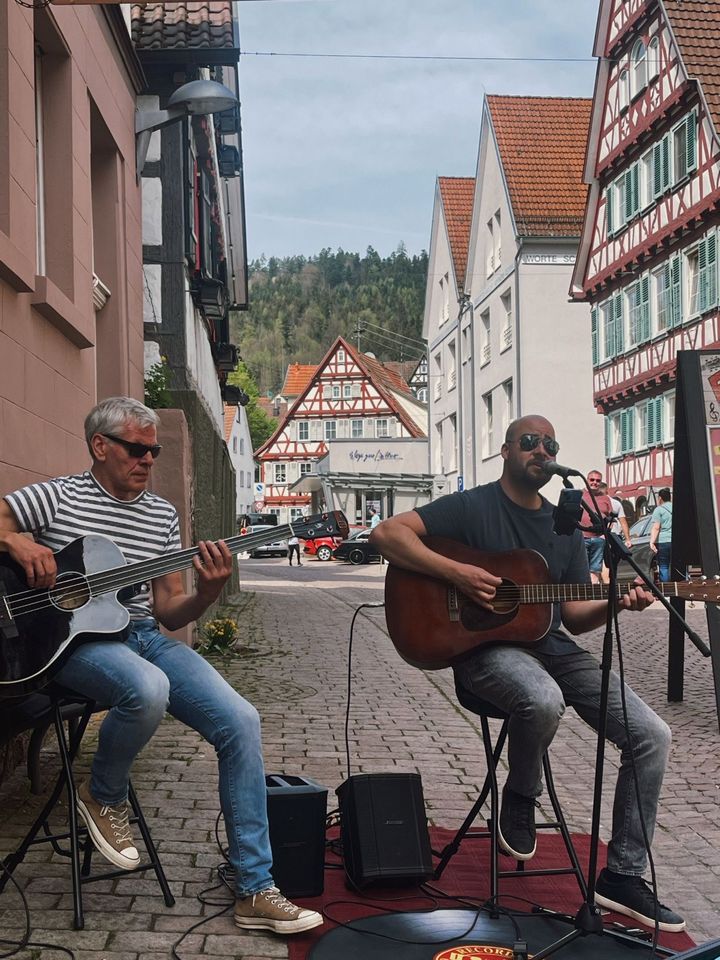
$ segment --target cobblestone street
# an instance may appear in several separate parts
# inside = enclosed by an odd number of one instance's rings
[[[243,626],[243,648],[238,655],[217,665],[261,713],[267,772],[306,776],[329,788],[329,809],[336,807],[334,791],[348,775],[345,738],[349,635],[352,616],[359,604],[381,601],[385,566],[357,566],[308,560],[299,569],[279,560],[248,561],[241,565],[242,590],[232,608]],[[175,908],[166,908],[151,876],[99,882],[86,892],[86,930],[72,931],[69,866],[64,861],[36,848],[16,874],[29,899],[34,940],[65,945],[81,960],[157,960],[168,957],[174,940],[198,919],[219,909],[198,902],[197,892],[214,882],[214,869],[220,859],[215,842],[217,803],[216,767],[212,751],[199,737],[168,718],[136,764],[133,778],[177,900]],[[687,649],[685,702],[670,705],[665,701],[667,616],[661,609],[621,617],[626,677],[633,687],[667,720],[675,734],[670,766],[665,782],[654,848],[661,899],[685,915],[690,935],[699,942],[720,936],[717,890],[720,879],[719,741],[710,664],[689,644]],[[428,816],[433,825],[457,826],[470,807],[484,773],[478,722],[455,704],[450,671],[421,672],[400,660],[386,635],[383,609],[366,607],[357,618],[352,647],[352,675],[349,732],[350,772],[420,772]],[[572,713],[566,714],[551,751],[557,788],[572,830],[589,832],[595,752],[595,735]],[[241,957],[256,960],[288,956],[284,940],[266,934],[239,934],[226,915],[210,921],[183,942],[180,957]],[[23,834],[43,799],[31,796],[20,768],[0,791],[0,853],[7,854]],[[6,936],[20,933],[23,917],[19,897],[10,887],[0,899],[0,927]],[[602,823],[602,839],[607,839],[617,756],[612,747],[607,751]],[[693,626],[705,636],[704,611],[689,611]],[[79,766],[85,770],[92,752],[92,738],[87,736]],[[603,639],[599,630],[586,639],[595,652]],[[54,762],[49,740],[44,762],[49,772]],[[51,950],[39,947],[33,956],[51,957]]]

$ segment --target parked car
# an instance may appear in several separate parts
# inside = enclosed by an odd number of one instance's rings
[[[343,541],[335,548],[333,556],[339,560],[346,560],[357,565],[381,559],[380,553],[369,544],[370,529],[366,528],[356,531],[347,540]]]
[[[271,556],[287,557],[288,553],[288,549],[287,542],[283,540],[278,540],[258,545],[248,552],[251,558],[273,557]],[[245,528],[248,536],[259,533],[265,533],[270,531],[272,527],[268,525],[253,525]]]
[[[629,527],[630,537],[633,545],[649,544],[652,524],[652,514],[641,517]]]
[[[305,540],[303,548],[303,553],[310,556],[315,556],[322,561],[329,561],[333,556],[333,551],[342,541],[342,537],[334,537],[328,536]]]

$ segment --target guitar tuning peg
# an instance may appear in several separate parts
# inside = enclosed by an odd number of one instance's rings
[[[713,576],[713,580],[717,582],[718,581],[720,581],[720,575],[717,574]]]
[[[701,574],[700,579],[703,582],[707,581],[707,576],[703,574]]]

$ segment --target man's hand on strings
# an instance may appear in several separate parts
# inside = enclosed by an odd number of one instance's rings
[[[37,543],[28,537],[18,533],[14,535],[8,535],[5,541],[5,545],[12,559],[22,567],[28,587],[38,589],[48,589],[54,587],[57,571],[56,561],[53,552],[47,547]]]
[[[634,582],[634,586],[618,600],[618,608],[623,609],[637,611],[643,610],[654,602],[655,598],[653,594],[645,588],[643,581],[638,577]]]
[[[232,573],[233,558],[224,540],[214,541],[199,541],[198,546],[199,554],[193,558],[193,564],[198,574],[197,593],[208,605],[216,600]]]
[[[453,583],[462,593],[474,602],[487,609],[492,611],[497,588],[502,584],[502,579],[498,577],[481,567],[470,564],[459,564],[455,574],[452,578]]]

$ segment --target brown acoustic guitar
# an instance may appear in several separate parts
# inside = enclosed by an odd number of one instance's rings
[[[436,537],[424,537],[423,542],[434,551],[457,561],[483,567],[503,580],[497,591],[492,612],[474,603],[450,583],[403,569],[392,564],[388,566],[385,584],[385,609],[389,635],[398,652],[407,662],[422,669],[439,669],[449,666],[460,657],[483,645],[502,644],[531,647],[546,635],[552,621],[552,604],[556,602],[607,599],[608,585],[591,583],[559,584],[551,582],[545,559],[536,551],[525,549],[493,553],[482,552],[452,540]],[[658,587],[666,597],[720,604],[720,581],[698,580],[658,583]],[[624,596],[634,584],[631,580],[617,583],[618,596]]]

